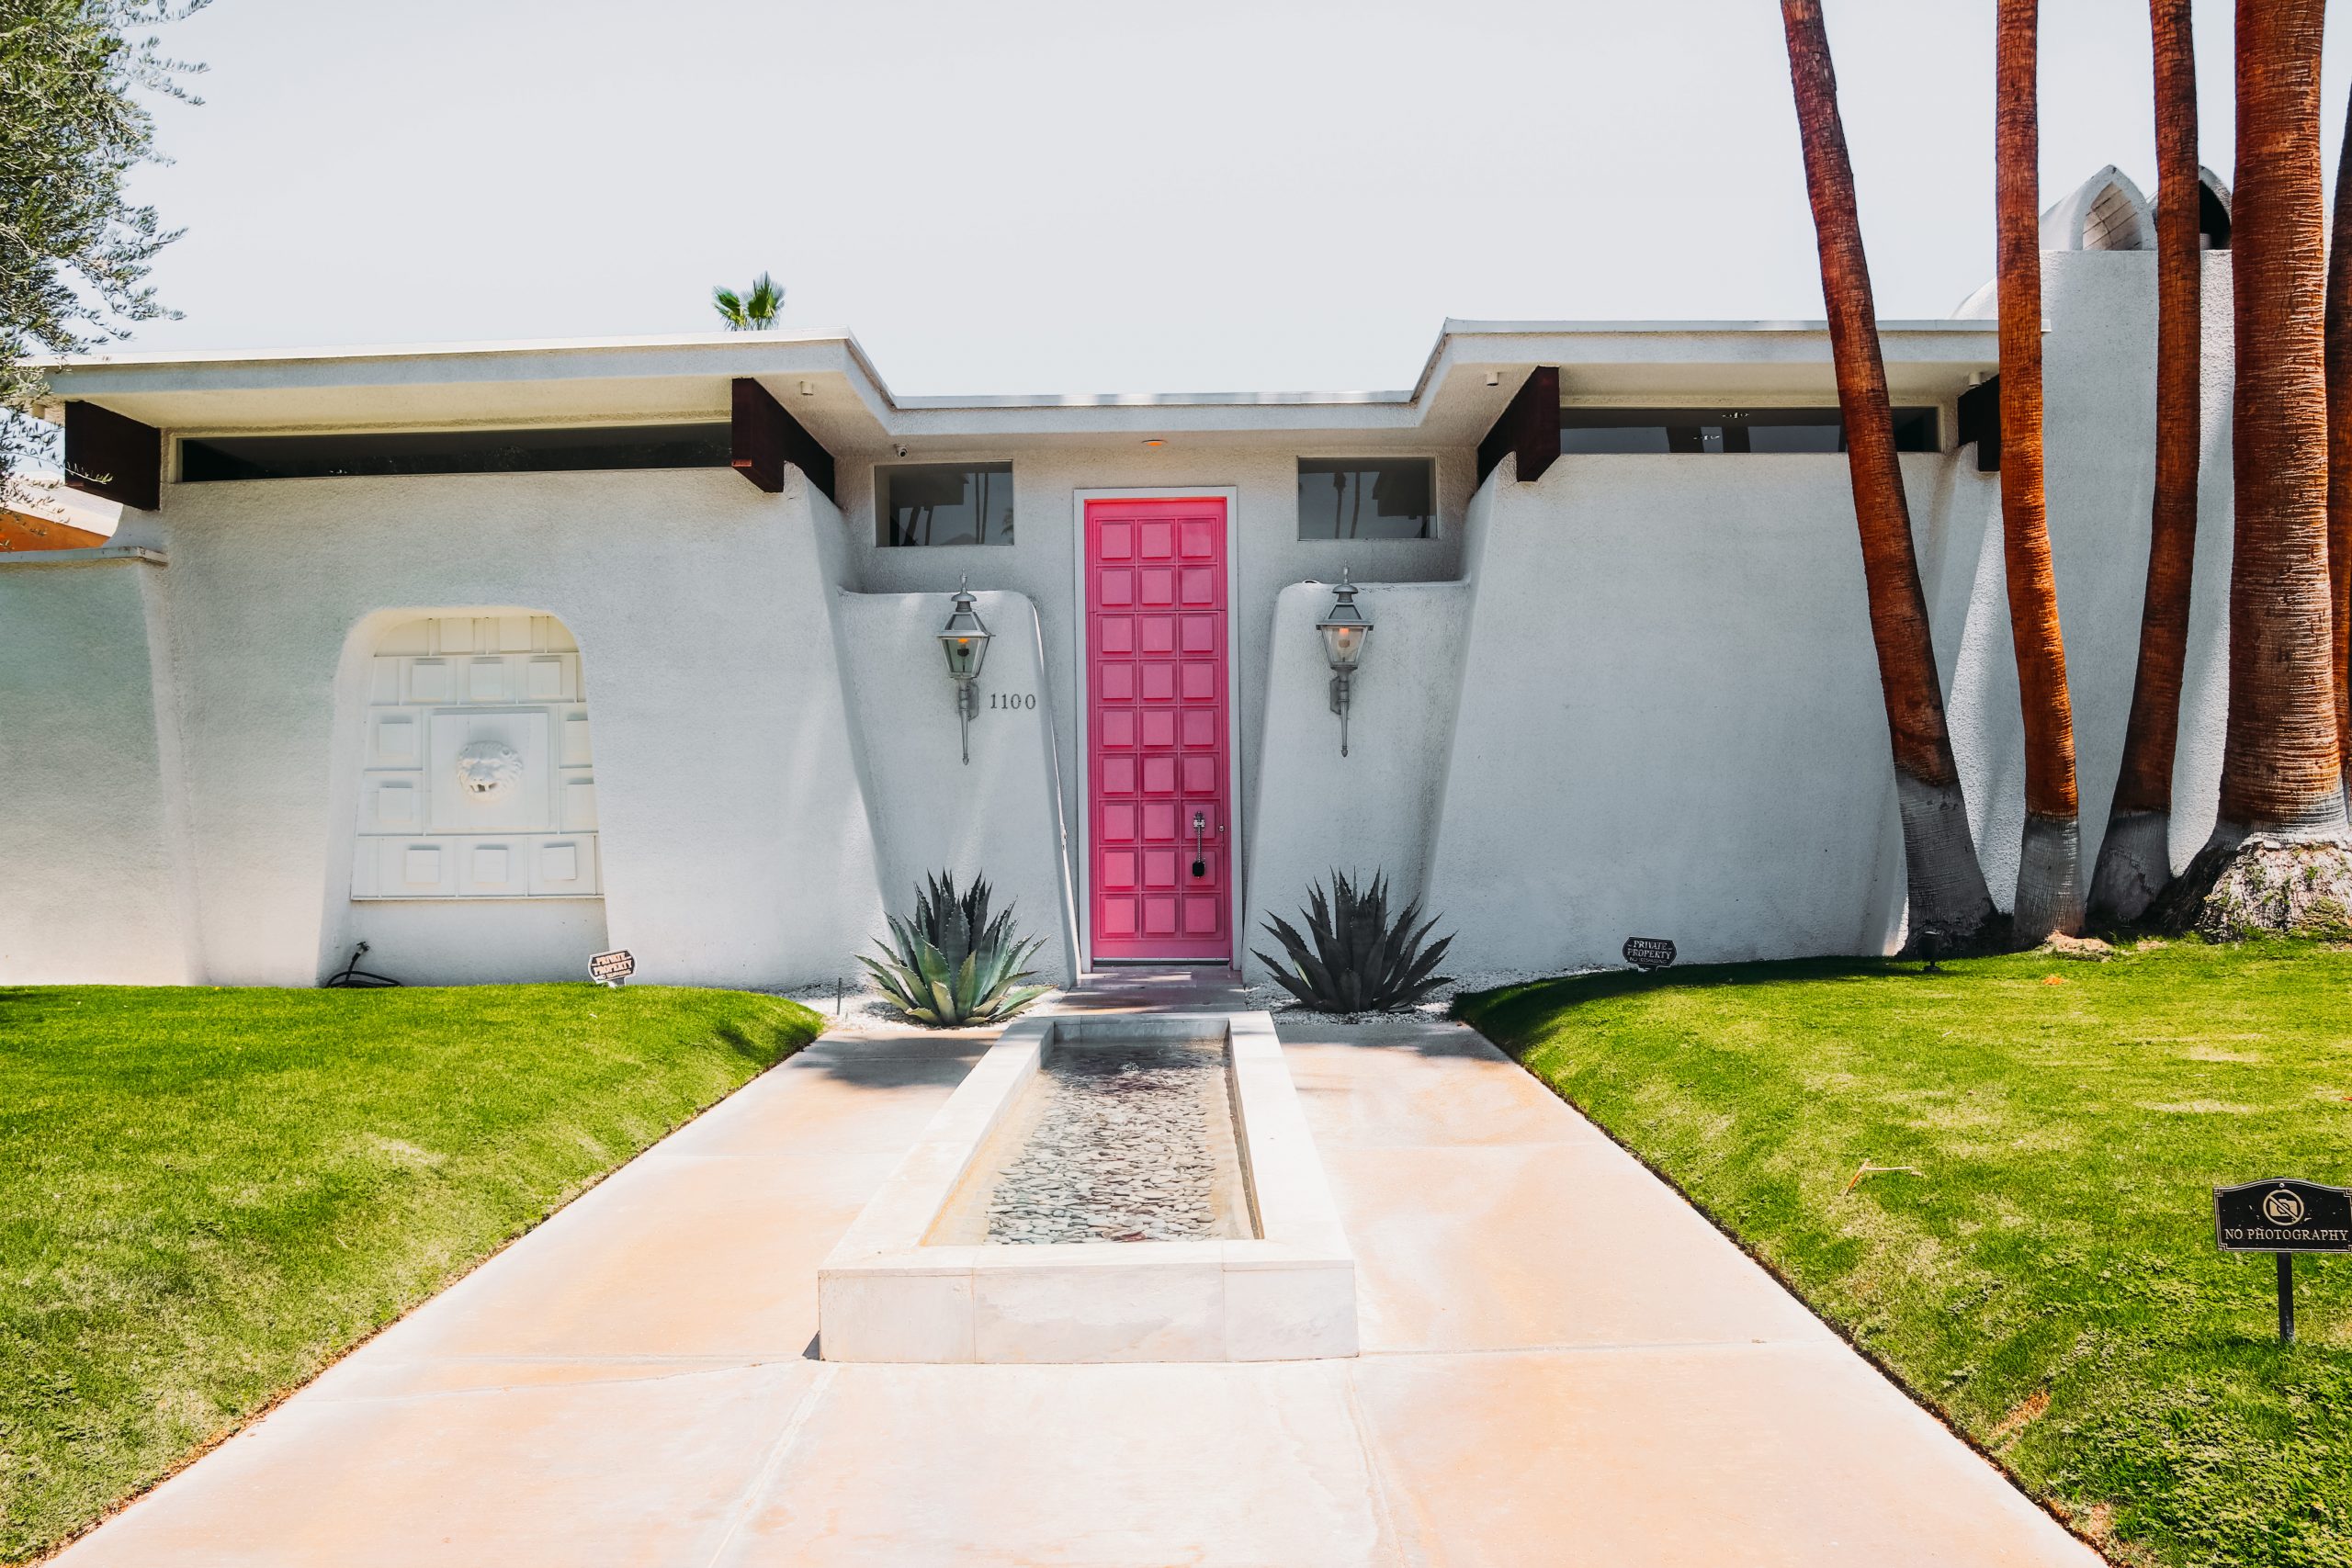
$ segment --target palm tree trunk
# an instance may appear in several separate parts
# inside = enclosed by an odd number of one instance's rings
[[[2046,515],[2043,468],[2041,245],[2039,238],[2037,63],[2038,0],[1997,0],[1996,150],[2002,508],[2007,588],[2023,720],[2026,812],[2013,914],[2013,939],[2021,945],[2036,945],[2055,931],[2074,935],[2083,920],[2079,829],[2071,711]]]
[[[1819,0],[1782,0],[1781,6],[1810,201],[1815,226],[1872,632],[1889,729],[1905,847],[1912,942],[1932,932],[1943,943],[1962,947],[1976,942],[1995,914],[1969,829],[1962,784],[1951,750],[1907,512],[1848,151],[1838,109],[1835,78]]]
[[[2332,220],[2324,320],[2328,445],[2327,549],[2335,716],[2340,761],[2352,786],[2352,108],[2348,108]]]
[[[2235,378],[2233,394],[2235,526],[2230,603],[2230,682],[2219,810],[2214,836],[2158,908],[2170,924],[2192,916],[2210,933],[2341,923],[2352,905],[2352,874],[2338,739],[2328,561],[2328,432],[2324,326],[2325,210],[2319,130],[2320,52],[2324,0],[2241,0],[2237,8],[2237,183],[2232,215]]]
[[[2324,0],[2241,0],[2238,8],[2238,181],[2232,216],[2235,305],[2234,476],[2236,523],[2231,599],[2231,682],[2220,816],[2248,831],[2342,830],[2346,827],[2334,700],[2332,621],[2326,571],[2327,423],[2323,317],[2310,307],[2324,296],[2324,239],[2318,95]]]
[[[2170,810],[2195,550],[2201,439],[2201,273],[2197,104],[2190,0],[2150,0],[2155,65],[2157,329],[2155,465],[2148,568],[2135,680],[2120,774],[2093,882],[2089,907],[2097,919],[2127,923],[2138,919],[2171,880]]]

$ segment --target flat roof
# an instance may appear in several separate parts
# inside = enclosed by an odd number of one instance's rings
[[[664,336],[189,353],[103,352],[45,363],[53,400],[84,400],[175,433],[211,434],[684,421],[727,418],[732,378],[755,378],[836,454],[1131,439],[1139,435],[1213,434],[1231,442],[1291,441],[1299,434],[1454,444],[1477,441],[1533,366],[1559,366],[1564,400],[1593,402],[1736,399],[1768,403],[1835,400],[1826,324],[1817,321],[1447,321],[1411,388],[1397,390],[1065,394],[901,397],[893,394],[851,332],[814,329]],[[1990,320],[1883,321],[1880,344],[1896,401],[1942,401],[1998,365],[1997,329]]]

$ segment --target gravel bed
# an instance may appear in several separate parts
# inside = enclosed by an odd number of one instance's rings
[[[1182,1045],[1136,1044],[1055,1052],[1043,1067],[1040,1089],[1047,1096],[1038,1121],[989,1196],[987,1235],[993,1243],[1038,1244],[1183,1240],[1214,1237],[1218,1232],[1210,1122],[1227,1089],[1219,1053]]]
[[[832,982],[789,987],[750,987],[766,993],[785,996],[810,1008],[830,1026],[837,1024],[849,1027],[893,1026],[912,1030],[928,1029],[900,1014],[896,1003],[868,978],[846,978],[838,985]],[[1017,1017],[1026,1018],[1063,994],[1057,987],[1035,1001]]]
[[[1254,983],[1246,989],[1250,1008],[1270,1010],[1277,1022],[1361,1024],[1389,1019],[1442,1020],[1446,1017],[1456,996],[1594,971],[1589,967],[1544,970],[1487,970],[1463,974],[1441,985],[1417,1007],[1392,1013],[1332,1014],[1310,1010],[1284,989],[1270,982]]]

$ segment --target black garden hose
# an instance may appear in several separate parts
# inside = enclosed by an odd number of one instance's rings
[[[358,960],[369,951],[369,944],[363,941],[356,944],[350,961],[344,969],[322,981],[323,987],[351,987],[365,988],[396,987],[402,984],[396,979],[358,969]]]

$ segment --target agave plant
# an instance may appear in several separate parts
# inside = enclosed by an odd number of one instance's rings
[[[1306,921],[1313,937],[1312,947],[1287,921],[1270,916],[1266,928],[1277,937],[1291,960],[1291,970],[1262,951],[1255,953],[1278,983],[1312,1009],[1337,1013],[1398,1010],[1415,1004],[1451,977],[1432,973],[1453,939],[1449,934],[1425,949],[1422,945],[1436,919],[1414,927],[1420,915],[1418,902],[1408,906],[1390,922],[1385,874],[1377,874],[1368,886],[1358,886],[1334,868],[1329,901],[1320,885],[1310,887]]]
[[[936,1027],[987,1025],[1007,1021],[1051,987],[1019,984],[1033,976],[1023,964],[1042,944],[1042,939],[1018,939],[1011,908],[989,918],[990,887],[984,878],[976,878],[968,889],[958,893],[951,872],[926,878],[928,888],[919,888],[911,919],[888,917],[896,946],[880,959],[858,955],[896,1007],[915,1021]]]

